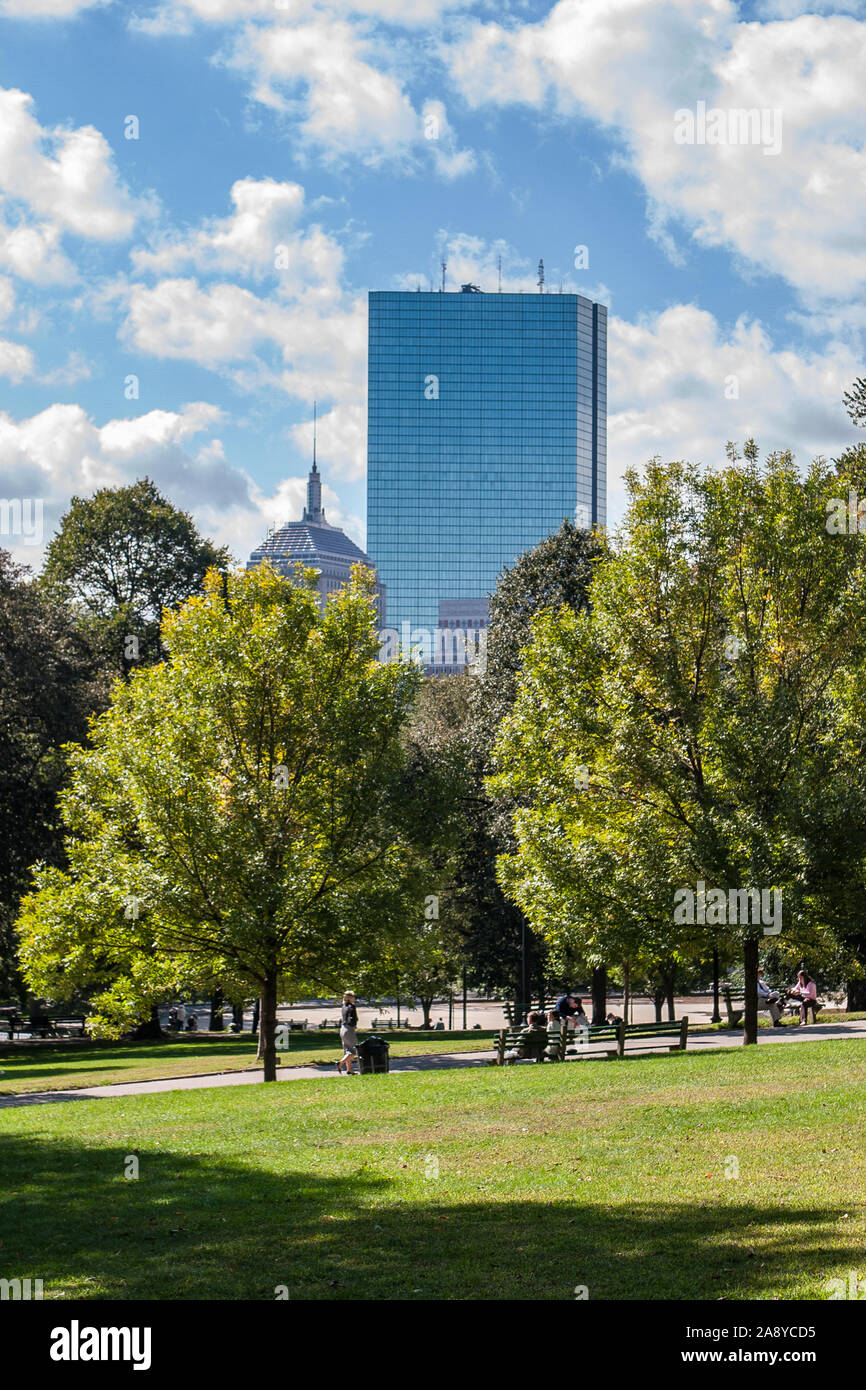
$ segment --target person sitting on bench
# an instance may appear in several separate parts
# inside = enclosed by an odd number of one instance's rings
[[[789,997],[800,1001],[800,1023],[804,1025],[808,1023],[808,1010],[812,1010],[813,1022],[817,1022],[817,1011],[819,1006],[817,1002],[817,990],[814,982],[805,970],[799,970],[797,978],[797,983],[788,993]]]
[[[556,1002],[555,1008],[549,1016],[549,1021],[559,1020],[562,1025],[571,1030],[589,1025],[584,1012],[582,1003],[576,995],[570,993],[559,997]]]
[[[763,979],[763,968],[759,967],[757,983],[758,1001],[758,1010],[766,1009],[770,1014],[774,1027],[782,1027],[781,1011],[779,1003],[780,997]]]
[[[547,1021],[544,1014],[540,1012],[532,1012],[528,1016],[526,1025],[521,1029],[515,1047],[505,1054],[505,1061],[508,1063],[529,1058],[536,1061],[543,1057],[548,1042]]]

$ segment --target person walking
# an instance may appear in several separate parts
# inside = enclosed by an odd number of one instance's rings
[[[341,1015],[340,1035],[344,1050],[343,1056],[337,1064],[338,1073],[342,1074],[343,1065],[346,1065],[346,1075],[353,1075],[352,1065],[357,1049],[357,1026],[358,1018],[354,992],[347,990],[344,994]]]

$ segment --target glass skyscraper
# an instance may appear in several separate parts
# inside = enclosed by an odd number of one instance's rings
[[[474,604],[495,588],[498,571],[559,527],[565,517],[587,527],[606,518],[606,308],[576,294],[482,293],[468,285],[461,293],[371,292],[369,298],[368,497],[367,548],[388,593],[387,623],[402,632],[403,624],[435,631],[443,600]]]

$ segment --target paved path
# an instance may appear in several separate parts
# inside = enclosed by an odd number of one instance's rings
[[[71,1090],[57,1090],[4,1096],[0,1093],[0,1108],[6,1108],[100,1098],[120,1097],[165,1092],[241,1085],[262,1084],[261,1072],[257,1069],[253,1071],[214,1073],[203,1075],[89,1087]],[[761,1029],[758,1045],[866,1037],[866,1020],[777,1029]],[[480,1052],[392,1058],[390,1070],[393,1074],[449,1069],[487,1067],[490,1061],[491,1051],[490,1047]],[[335,1066],[312,1066],[280,1067],[277,1073],[278,1080],[320,1079],[339,1079]],[[741,1036],[723,1033],[689,1035],[689,1051],[729,1048],[741,1045]],[[604,1048],[591,1046],[586,1050],[589,1056],[602,1056]],[[358,1084],[346,1078],[340,1078],[340,1084]],[[569,1057],[568,1062],[587,1059]]]

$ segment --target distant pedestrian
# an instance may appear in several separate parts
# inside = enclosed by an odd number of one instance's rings
[[[353,1075],[352,1065],[357,1049],[357,1026],[358,1018],[354,992],[347,990],[344,994],[341,1015],[340,1035],[344,1050],[343,1056],[337,1064],[338,1073],[342,1073],[343,1065],[347,1066],[345,1075]]]

